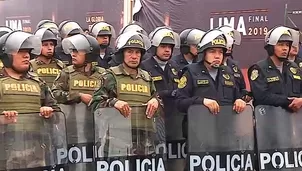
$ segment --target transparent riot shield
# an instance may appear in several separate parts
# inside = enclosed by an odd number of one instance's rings
[[[187,128],[185,124],[186,123],[184,120],[186,116],[186,114],[185,113],[181,113],[176,110],[175,109],[173,113],[169,113],[164,115],[165,121],[166,139],[167,159],[167,170],[170,171],[183,171],[185,167],[186,150],[186,141],[184,137],[184,132]]]
[[[19,113],[15,121],[7,118],[3,115],[0,115],[0,170],[54,170],[67,169],[66,161],[60,159],[59,154],[67,148],[65,117],[63,113],[57,112],[50,118],[46,119],[38,115],[40,113]]]
[[[256,124],[257,146],[259,166],[259,170],[302,170],[302,135],[302,110],[297,113],[292,113],[285,110],[280,107],[266,106],[256,106],[254,114],[255,114]]]
[[[189,108],[188,113],[188,154],[187,158],[189,171],[214,170],[237,170],[254,171],[254,142],[253,119],[253,112],[251,106],[247,106],[243,113],[238,114],[233,111],[233,106],[220,106],[220,112],[216,115],[211,114],[205,106],[201,105],[194,105]]]
[[[93,143],[94,145],[94,125],[93,116],[92,112],[88,109],[87,105],[83,103],[77,103],[79,104],[67,105],[60,105],[62,111],[65,113],[66,117],[67,137],[68,149],[65,157],[68,161],[69,170],[78,171],[94,170]]]
[[[98,109],[94,112],[95,124],[95,147],[96,167],[99,171],[111,168],[118,170],[127,170],[131,171],[142,170],[165,169],[164,161],[165,141],[164,137],[165,133],[164,124],[163,120],[159,114],[150,119],[146,118],[146,106],[131,106],[131,117],[126,118],[117,110],[114,108],[102,108]]]

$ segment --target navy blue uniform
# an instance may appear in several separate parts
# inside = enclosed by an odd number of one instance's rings
[[[107,47],[105,51],[105,55],[102,59],[100,56],[98,57],[96,63],[97,61],[97,65],[103,68],[108,69],[109,67],[113,67],[108,63],[112,60],[112,58],[114,55],[114,51],[111,47]],[[113,65],[116,66],[118,65]]]
[[[65,54],[63,49],[61,44],[59,47],[58,45],[55,49],[55,57],[60,60],[67,66],[72,65],[72,58],[70,54]]]
[[[183,54],[179,54],[179,55],[174,56],[173,55],[172,60],[176,62],[176,63],[179,67],[181,70],[187,65],[189,64],[185,58],[184,58]],[[193,60],[193,63],[195,63],[195,60]]]
[[[280,106],[288,110],[288,107],[291,102],[287,97],[300,97],[301,95],[302,80],[300,71],[295,63],[287,61],[283,63],[282,73],[279,71],[271,59],[270,57],[266,59],[258,62],[249,68],[248,73],[250,84],[254,99],[254,106],[262,105]]]
[[[212,78],[207,69],[203,63],[193,63],[195,64],[188,65],[185,69],[184,74],[180,80],[180,81],[177,93],[177,98],[176,103],[179,111],[183,112],[187,112],[188,108],[192,105],[197,104],[203,104],[204,98],[212,99],[217,101],[219,105],[233,105],[236,99],[242,98],[235,81],[235,79],[229,67],[225,66],[221,66],[218,70],[216,80]]]
[[[234,60],[230,58],[227,58],[226,62],[227,66],[231,68],[232,71],[235,78],[236,83],[239,89],[241,94],[242,94],[242,97],[248,94],[248,91],[246,89],[246,85],[243,74],[242,73],[239,67],[237,62]]]
[[[177,89],[178,82],[179,80],[178,73],[179,69],[177,65],[172,61],[168,61],[166,65],[164,70],[161,68],[153,57],[149,57],[151,58],[147,59],[141,63],[141,68],[149,72],[154,82],[156,89],[156,90],[163,101],[164,107],[164,111],[166,115],[172,115],[175,110],[174,95],[175,91],[173,91]]]

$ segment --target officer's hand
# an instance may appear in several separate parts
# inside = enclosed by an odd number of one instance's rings
[[[237,99],[234,104],[233,109],[235,111],[238,113],[239,113],[243,112],[246,106],[246,102],[241,99]]]
[[[158,100],[155,98],[153,98],[147,102],[148,103],[144,105],[147,105],[146,114],[148,119],[152,118],[156,111],[157,111],[159,104]]]
[[[220,107],[218,103],[217,102],[217,101],[210,99],[204,98],[203,103],[210,111],[211,113],[215,115],[219,113],[220,111]]]
[[[5,120],[4,118],[3,124],[16,123],[17,121],[18,112],[16,111],[3,111],[2,114],[5,115]]]
[[[302,104],[302,98],[288,98],[293,101],[291,103],[289,106],[289,108],[290,108],[295,112],[296,112],[301,108]]]
[[[128,117],[129,117],[131,113],[131,109],[128,103],[124,101],[118,100],[114,105],[114,107],[120,111],[123,116],[127,118]]]
[[[43,116],[45,118],[50,118],[53,114],[53,109],[50,107],[41,107],[40,110],[40,116]]]
[[[88,105],[92,98],[92,95],[88,94],[80,93],[81,101],[87,105]]]

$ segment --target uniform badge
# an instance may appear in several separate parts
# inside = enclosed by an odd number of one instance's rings
[[[298,73],[297,72],[297,69],[293,67],[290,67],[290,71],[294,74]]]
[[[233,67],[233,71],[237,73],[238,72],[238,68],[239,67],[235,66]]]
[[[173,74],[176,75],[178,75],[178,73],[175,68],[173,68],[171,69]]]
[[[302,62],[300,62],[299,65],[300,68],[302,68]]]
[[[254,69],[251,74],[250,79],[254,81],[255,80],[258,78],[259,74],[258,70]]]
[[[187,78],[184,76],[183,75],[179,81],[178,85],[178,89],[179,87],[180,89],[185,87],[187,82]]]
[[[230,75],[228,74],[223,74],[223,77],[227,80],[231,79],[230,78]]]

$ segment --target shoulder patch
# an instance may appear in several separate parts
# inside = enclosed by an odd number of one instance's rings
[[[254,81],[255,80],[257,79],[259,75],[259,71],[257,69],[253,69],[255,70],[252,70],[251,74],[250,79]]]
[[[297,69],[293,67],[290,67],[290,71],[294,74],[298,73],[297,72]]]
[[[302,62],[299,62],[299,67],[302,68]]]
[[[151,77],[149,73],[146,71],[142,69],[139,70],[142,72],[142,77],[147,81],[151,81]]]
[[[178,88],[182,89],[183,88],[187,85],[187,80],[186,76],[182,76],[179,81],[178,86]]]

